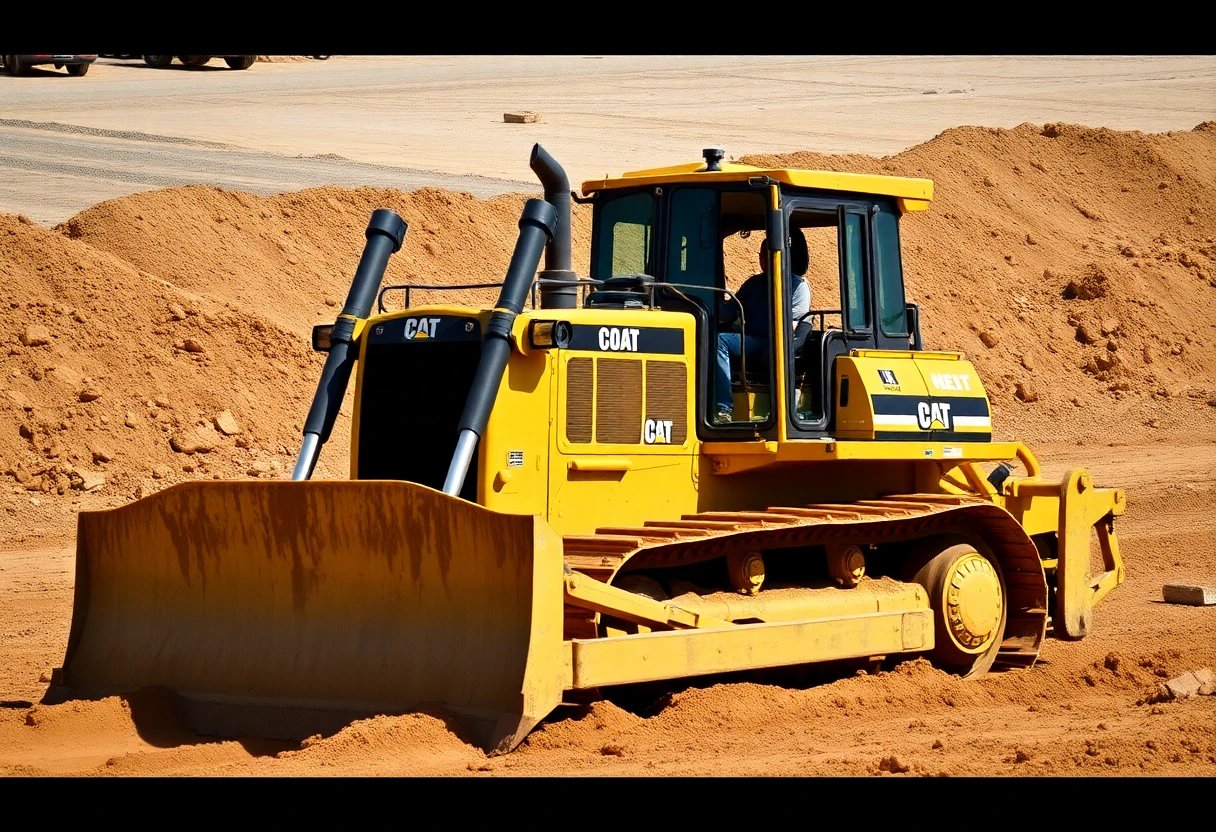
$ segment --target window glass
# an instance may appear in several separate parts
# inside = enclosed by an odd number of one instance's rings
[[[903,281],[899,251],[898,224],[895,214],[880,210],[874,217],[874,225],[877,247],[876,273],[878,289],[880,322],[882,333],[890,335],[907,335],[907,321]]]
[[[718,270],[718,195],[716,191],[697,188],[681,188],[672,193],[671,223],[666,278],[669,283],[711,287],[716,285]],[[711,310],[717,301],[714,292],[685,289],[686,293],[697,297]]]
[[[855,330],[868,328],[869,323],[869,312],[864,269],[863,216],[856,213],[846,213],[844,221],[845,293],[846,318],[849,329]]]
[[[652,273],[648,269],[654,226],[654,196],[649,192],[637,192],[612,199],[602,203],[597,214],[597,250],[592,263],[591,278],[601,280],[614,276],[641,273]]]

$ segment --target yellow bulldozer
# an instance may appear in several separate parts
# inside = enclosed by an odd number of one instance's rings
[[[922,346],[919,306],[906,299],[899,224],[930,206],[930,179],[747,166],[710,147],[694,162],[591,180],[574,192],[562,167],[538,144],[529,161],[544,191],[523,204],[517,241],[493,307],[411,303],[426,286],[383,286],[387,261],[404,244],[408,222],[390,210],[375,210],[342,313],[313,332],[313,348],[327,353],[291,479],[183,482],[118,508],[79,515],[74,606],[69,641],[44,702],[166,689],[177,694],[192,727],[206,735],[305,738],[371,715],[432,711],[489,754],[508,753],[561,705],[660,684],[861,662],[874,668],[919,656],[962,678],[1035,665],[1046,638],[1084,638],[1098,601],[1125,578],[1113,522],[1127,508],[1123,489],[1098,487],[1084,468],[1049,480],[1024,442],[994,440],[990,400],[965,355]],[[311,478],[354,377],[349,479]],[[571,203],[591,206],[590,260],[585,277],[572,270]],[[763,312],[741,315],[737,264],[754,265],[760,238]],[[801,244],[814,254],[808,308],[793,317]],[[725,333],[758,339],[758,347],[720,364]]]

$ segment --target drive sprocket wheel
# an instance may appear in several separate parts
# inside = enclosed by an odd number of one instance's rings
[[[951,545],[923,556],[912,578],[926,589],[933,614],[935,644],[928,657],[935,666],[965,678],[983,674],[993,665],[1003,640],[1007,614],[1007,594],[1001,569],[995,559],[969,543]]]

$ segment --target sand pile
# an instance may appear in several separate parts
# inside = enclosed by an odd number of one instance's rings
[[[364,244],[367,221],[374,209],[391,208],[410,223],[404,247],[390,261],[385,283],[471,284],[502,279],[517,237],[520,210],[535,192],[481,200],[457,191],[317,188],[268,198],[198,186],[151,191],[99,204],[50,229],[18,216],[0,214],[0,493],[5,493],[0,538],[13,541],[70,539],[79,509],[119,505],[183,479],[288,476],[323,359],[309,349],[309,331],[339,312]],[[1111,442],[1216,438],[1216,337],[1216,123],[1207,122],[1190,131],[1155,135],[1055,124],[1000,129],[956,128],[888,159],[803,153],[742,158],[743,163],[926,176],[935,180],[935,199],[927,214],[912,216],[902,225],[910,299],[920,302],[926,348],[962,350],[975,362],[992,398],[998,437],[1041,441]],[[349,421],[347,409],[322,455],[316,476],[346,476]],[[575,204],[573,243],[576,268],[583,271],[589,248],[589,210]],[[471,289],[442,296],[453,303],[491,303],[497,292]]]
[[[1147,431],[1166,437],[1213,437],[1216,386],[1209,371],[1216,356],[1216,221],[1207,208],[1216,204],[1216,123],[1206,122],[1189,132],[1154,135],[1058,124],[1019,126],[1013,130],[957,127],[905,152],[885,159],[805,153],[744,157],[743,162],[928,177],[935,181],[935,199],[926,215],[909,217],[901,226],[909,298],[920,303],[925,348],[962,350],[975,363],[992,400],[998,435],[1036,440],[1123,441]]]

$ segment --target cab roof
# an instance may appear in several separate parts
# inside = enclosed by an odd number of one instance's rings
[[[780,183],[794,187],[857,194],[869,194],[897,198],[903,211],[925,210],[933,196],[933,183],[931,179],[883,175],[782,168],[762,168],[744,164],[722,161],[717,171],[707,171],[705,161],[627,172],[618,176],[587,180],[582,183],[583,196],[605,190],[645,187],[677,183],[692,184],[743,182],[754,177],[768,177]]]

